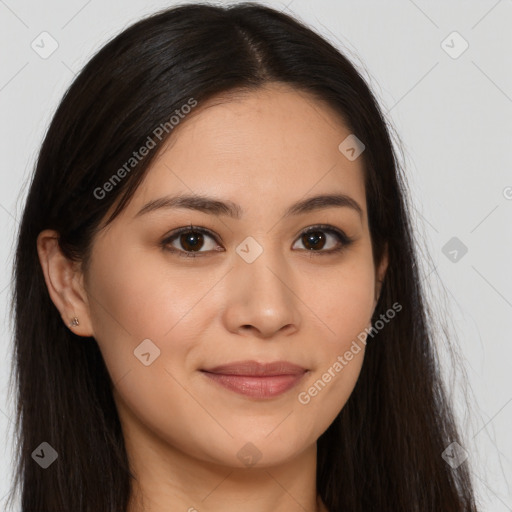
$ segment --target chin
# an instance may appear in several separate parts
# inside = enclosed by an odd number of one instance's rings
[[[248,435],[247,431],[242,435],[233,435],[233,439],[224,439],[216,442],[214,438],[209,446],[205,446],[203,456],[208,453],[208,459],[223,466],[242,468],[266,468],[281,465],[295,458],[303,452],[314,443],[292,438],[284,432],[279,436],[268,435],[268,431],[265,435]]]

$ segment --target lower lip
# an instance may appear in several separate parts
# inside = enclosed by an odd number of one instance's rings
[[[306,372],[300,374],[269,376],[246,376],[218,374],[203,372],[207,377],[228,389],[243,395],[261,399],[276,397],[295,387],[305,374]]]

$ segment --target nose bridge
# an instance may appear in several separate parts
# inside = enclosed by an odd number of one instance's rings
[[[234,267],[229,274],[229,286],[227,314],[226,320],[231,330],[251,327],[259,331],[261,335],[269,336],[286,326],[298,328],[300,319],[297,307],[297,300],[293,292],[293,286],[294,276],[284,257],[277,248],[271,248],[269,244],[261,241],[264,237],[260,237],[258,241],[249,237],[237,247],[234,262]]]

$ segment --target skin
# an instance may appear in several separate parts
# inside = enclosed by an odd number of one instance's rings
[[[387,265],[387,257],[377,266],[372,255],[361,157],[350,162],[337,147],[350,133],[341,120],[326,104],[286,86],[273,84],[247,94],[202,105],[173,131],[171,143],[163,149],[122,214],[94,238],[91,262],[86,273],[65,258],[58,248],[55,231],[45,230],[38,236],[38,251],[49,292],[67,326],[75,315],[81,323],[72,329],[78,335],[95,337],[114,383],[114,396],[121,420],[130,463],[137,478],[128,512],[146,510],[282,512],[326,510],[316,494],[316,441],[343,408],[357,381],[365,352],[364,346],[336,376],[305,405],[297,397],[317,381],[370,323]],[[266,362],[284,359],[309,369],[298,386],[273,399],[255,399],[232,392],[207,379],[198,369],[246,359]],[[238,203],[244,212],[240,220],[187,209],[161,209],[136,217],[136,213],[149,201],[176,193],[202,194]],[[200,257],[182,257],[165,250],[160,244],[172,231],[190,224],[210,229],[218,239],[204,235]],[[283,218],[283,211],[297,200],[333,192],[348,194],[362,208],[362,216],[349,207],[331,207]],[[326,253],[342,243],[326,231],[325,245],[311,251],[301,237],[302,231],[321,222],[339,229],[355,240],[338,253]],[[159,348],[161,354],[147,367],[134,356],[134,350],[147,338]],[[250,235],[264,250],[254,262],[248,263],[235,250]],[[236,455],[249,442],[257,448],[244,448],[262,456],[254,466],[246,466]],[[188,252],[177,236],[171,246]]]

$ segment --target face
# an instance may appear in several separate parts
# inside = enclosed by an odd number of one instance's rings
[[[350,161],[337,147],[350,133],[332,110],[313,98],[283,86],[273,85],[234,99],[209,104],[174,129],[172,143],[163,149],[122,214],[96,236],[84,284],[87,296],[89,321],[113,381],[115,398],[126,435],[150,437],[154,445],[212,463],[239,467],[257,460],[260,467],[279,464],[314,445],[346,403],[356,383],[364,356],[364,343],[353,344],[368,325],[376,302],[376,286],[379,275],[372,257],[361,157]],[[173,205],[169,199],[177,195],[194,195],[197,201]],[[241,362],[284,363],[266,367],[237,364]],[[310,200],[323,195],[345,196],[333,201]],[[199,203],[196,196],[206,196],[210,202]]]

